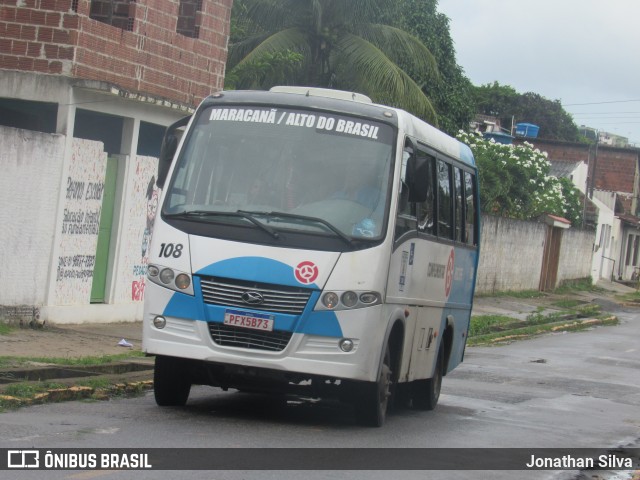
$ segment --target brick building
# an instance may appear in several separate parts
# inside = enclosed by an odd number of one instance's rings
[[[0,262],[8,268],[1,280],[0,316],[19,316],[28,311],[33,317],[57,322],[131,320],[141,318],[141,300],[144,289],[147,247],[157,200],[154,179],[161,140],[165,127],[187,114],[204,97],[223,88],[232,0],[4,0],[0,8],[0,165],[1,235]]]
[[[640,149],[615,147],[602,145],[573,143],[541,139],[525,139],[537,148],[548,153],[548,160],[555,164],[569,164],[578,166],[573,171],[573,181],[582,192],[586,192],[589,199],[598,206],[599,218],[594,243],[594,258],[592,272],[592,277],[596,280],[601,277],[628,280],[633,273],[640,270],[640,205],[638,201],[640,194]],[[525,141],[519,138],[515,142]]]

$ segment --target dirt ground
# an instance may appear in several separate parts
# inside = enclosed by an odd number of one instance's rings
[[[129,322],[131,323],[98,324],[45,327],[38,329],[34,329],[27,327],[17,327],[6,335],[0,335],[0,356],[58,358],[76,358],[81,357],[120,354],[141,349],[142,326],[140,322]],[[124,339],[131,347],[117,345]]]

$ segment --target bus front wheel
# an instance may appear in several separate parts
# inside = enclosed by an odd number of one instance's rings
[[[384,424],[392,392],[392,385],[391,352],[389,346],[387,345],[381,367],[376,382],[367,383],[360,391],[358,400],[355,406],[355,412],[358,423],[365,426],[379,427]]]
[[[443,375],[444,353],[442,345],[438,351],[437,359],[434,374],[432,378],[414,381],[412,390],[413,406],[420,410],[431,410],[435,409],[439,399],[441,388]]]
[[[162,356],[156,356],[155,360],[154,377],[154,392],[155,400],[158,406],[185,406],[190,392],[191,386],[188,373],[185,368],[180,368],[183,366],[181,361],[175,358]]]

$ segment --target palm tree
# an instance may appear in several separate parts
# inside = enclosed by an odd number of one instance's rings
[[[282,78],[282,69],[286,69],[286,84],[343,89],[367,94],[375,101],[406,109],[433,124],[437,124],[437,116],[431,103],[421,89],[397,63],[410,61],[411,66],[425,78],[435,81],[438,77],[436,61],[430,51],[415,37],[400,29],[383,22],[382,18],[391,18],[396,0],[236,0],[234,25],[237,29],[229,49],[227,71],[237,87],[269,88],[275,84],[274,76]],[[256,65],[271,64],[271,68],[262,69],[262,75],[256,75]]]

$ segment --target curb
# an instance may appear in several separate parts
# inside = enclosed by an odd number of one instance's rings
[[[8,407],[18,407],[36,405],[40,404],[92,398],[98,400],[105,400],[115,395],[127,395],[136,394],[153,388],[153,380],[145,380],[143,381],[118,383],[105,388],[95,388],[87,386],[73,386],[66,388],[62,388],[50,389],[44,392],[36,394],[30,398],[23,398],[6,395],[0,395],[0,405]]]

